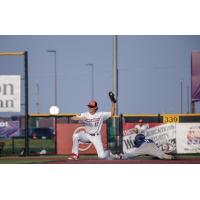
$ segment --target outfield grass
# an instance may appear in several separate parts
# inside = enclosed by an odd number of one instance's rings
[[[46,162],[54,160],[55,158],[58,159],[67,159],[67,156],[61,156],[63,157],[55,156],[57,157],[53,156],[29,156],[25,157],[13,156],[3,156],[5,157],[0,157],[0,164],[42,164]]]
[[[49,153],[53,154],[55,151],[55,140],[53,139],[29,139],[29,149],[30,153],[37,153],[44,149]],[[21,138],[16,139],[16,137],[13,141],[13,139],[5,139],[0,141],[2,141],[6,144],[5,145],[2,152],[1,151],[1,156],[8,156],[15,155],[19,155],[23,148],[25,148],[25,139]]]
[[[46,155],[44,156],[29,156],[25,157],[15,156],[6,156],[0,157],[0,164],[44,164],[50,162],[52,162],[60,160],[64,161],[67,160],[68,156],[69,155]],[[81,155],[81,159],[97,159],[97,156],[95,155]]]

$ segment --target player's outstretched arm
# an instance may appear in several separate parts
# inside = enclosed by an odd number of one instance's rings
[[[112,102],[111,112],[111,116],[112,118],[115,114],[116,109],[115,108],[115,104],[117,103]]]
[[[114,93],[110,91],[108,94],[110,99],[112,103],[111,112],[111,116],[114,116],[115,114],[116,109],[114,108],[116,108],[115,103],[116,105],[117,99],[115,97]]]
[[[79,115],[71,117],[71,120],[76,121],[82,121],[86,120],[86,117],[80,116]]]

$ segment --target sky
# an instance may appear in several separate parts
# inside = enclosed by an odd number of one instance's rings
[[[108,92],[112,90],[112,35],[41,35],[20,35],[16,36],[12,35],[0,35],[0,51],[28,51],[29,77],[29,113],[36,113],[36,84],[39,83],[39,93],[40,113],[49,113],[49,108],[55,104],[55,93],[54,54],[46,52],[49,50],[56,50],[57,60],[56,64],[57,70],[57,96],[60,113],[79,113],[83,112],[87,109],[86,105],[91,98],[92,92],[91,80],[92,80],[91,68],[86,64],[91,63],[94,67],[94,99],[98,102],[99,110],[105,111],[109,111],[111,106],[108,96]],[[118,113],[138,114],[179,113],[187,113],[190,108],[191,94],[190,96],[191,78],[191,52],[195,50],[200,50],[200,36],[178,35],[118,35],[118,68],[119,72],[118,87]],[[183,89],[182,98],[181,95],[181,84]],[[181,98],[183,102],[181,109]],[[200,106],[197,105],[197,112]]]

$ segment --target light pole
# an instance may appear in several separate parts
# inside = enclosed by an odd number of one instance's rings
[[[117,99],[118,99],[118,39],[117,35],[113,35],[115,36],[112,36],[112,91]],[[116,118],[113,118],[112,121],[112,125],[114,129],[116,139],[115,142],[116,149],[116,153],[120,153],[120,149],[121,149],[120,145],[122,137],[121,132],[120,134],[117,128],[117,123]],[[118,101],[115,105],[115,115],[118,115]]]
[[[91,99],[94,99],[94,64],[90,63],[89,63],[85,65],[91,68]]]
[[[56,58],[56,50],[47,50],[47,53],[53,53],[54,55],[54,92],[55,90],[54,99],[54,106],[50,108],[50,114],[51,114],[55,115],[59,113],[59,108],[57,106],[57,67],[56,63],[57,65]],[[55,154],[57,154],[57,118],[58,117],[54,116],[53,121],[54,130],[55,134]]]
[[[57,105],[57,67],[56,54],[56,50],[47,50],[48,53],[53,53],[54,55],[54,92],[55,90],[54,99],[54,103],[56,107]]]
[[[116,34],[114,37],[113,35],[113,59],[112,74],[112,90],[115,95],[115,96],[118,100],[118,38]],[[116,112],[115,112],[117,116],[118,114],[118,101],[115,106],[116,106],[115,108]]]

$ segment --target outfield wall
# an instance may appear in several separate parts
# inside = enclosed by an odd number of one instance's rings
[[[144,123],[148,123],[150,128],[146,132],[146,138],[151,139],[155,142],[160,149],[167,153],[185,154],[186,153],[200,153],[200,114],[169,114],[159,115],[161,114],[155,115],[136,115],[125,114],[123,117],[122,129],[123,129],[121,137],[122,143],[122,148],[124,152],[130,152],[134,145],[133,140],[134,142],[134,134],[129,134],[129,130],[134,127],[137,123],[139,119],[143,119]]]
[[[123,140],[123,134],[128,129],[132,127],[137,123],[139,119],[143,119],[145,123],[149,123],[151,128],[155,127],[150,132],[156,134],[156,130],[164,130],[163,126],[167,126],[174,123],[176,127],[176,133],[183,133],[182,138],[180,143],[175,145],[179,150],[174,149],[174,140],[176,143],[177,136],[175,140],[171,138],[171,141],[164,141],[163,138],[168,134],[164,131],[160,131],[161,136],[152,136],[154,140],[158,138],[162,139],[162,147],[161,145],[161,141],[154,141],[158,144],[160,148],[167,149],[167,146],[170,146],[168,150],[169,153],[199,153],[200,147],[199,125],[200,121],[200,114],[167,114],[163,115],[157,114],[149,115],[141,115],[123,114],[123,120],[120,116],[116,116],[104,123],[103,134],[103,139],[104,147],[112,150],[113,152],[118,153],[123,150],[123,145],[131,145],[130,140],[125,143]],[[55,137],[51,139],[29,138],[29,148],[30,154],[38,155],[44,148],[48,154],[67,154],[71,153],[72,143],[72,136],[75,131],[80,125],[71,123],[70,117],[76,114],[61,114],[57,115],[41,114],[29,114],[29,128],[36,128],[45,127],[53,129]],[[24,117],[18,118],[20,125],[17,131],[15,126],[9,126],[9,131],[13,133],[15,131],[14,138],[12,133],[9,138],[7,133],[5,138],[4,136],[5,131],[3,128],[5,124],[9,124],[7,118],[2,119],[1,126],[1,132],[0,142],[5,142],[5,145],[1,155],[6,154],[6,155],[19,154],[25,146],[25,138],[21,135],[24,131]],[[83,149],[80,154],[97,154],[92,146],[87,144],[86,146],[81,145],[80,148]],[[177,124],[184,124],[178,127]],[[180,140],[180,134],[178,136],[178,140]],[[127,133],[125,138],[128,138]],[[149,134],[148,137],[152,137]],[[168,145],[164,144],[168,142]],[[172,136],[168,137],[168,139]]]

